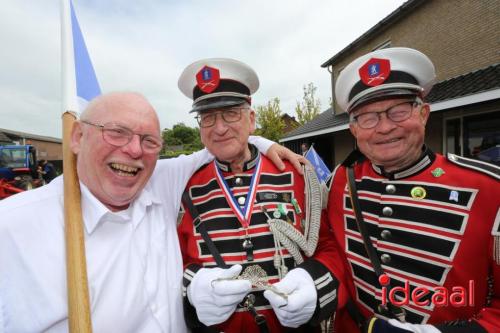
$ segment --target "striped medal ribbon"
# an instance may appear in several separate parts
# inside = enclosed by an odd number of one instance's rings
[[[213,161],[216,172],[216,179],[229,205],[245,230],[246,236],[242,245],[246,252],[248,261],[253,261],[253,245],[247,230],[249,226],[257,191],[257,187],[260,179],[261,171],[261,159],[259,155],[256,167],[254,169],[245,203],[243,207],[240,206],[223,176],[215,161]]]

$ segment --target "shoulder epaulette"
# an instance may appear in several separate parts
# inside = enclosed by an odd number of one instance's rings
[[[453,154],[449,153],[447,155],[447,159],[451,162],[460,166],[478,171],[494,178],[500,181],[500,167],[496,166],[496,165],[485,162],[479,160],[467,158]]]

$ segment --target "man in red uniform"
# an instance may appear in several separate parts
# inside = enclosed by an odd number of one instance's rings
[[[313,331],[310,325],[317,325],[332,315],[337,303],[337,280],[333,273],[336,253],[331,234],[321,212],[321,191],[313,170],[306,169],[304,178],[288,163],[284,171],[280,171],[264,156],[248,143],[248,138],[255,128],[255,113],[250,106],[250,96],[257,90],[259,83],[256,73],[247,65],[236,60],[216,58],[198,61],[186,67],[179,80],[179,87],[184,94],[194,100],[192,112],[197,112],[202,142],[217,159],[198,170],[188,183],[182,203],[186,211],[178,228],[178,232],[184,261],[185,313],[187,324],[195,331],[250,332],[283,332],[295,329]]]
[[[500,332],[500,199],[499,168],[477,160],[468,159],[450,154],[446,157],[435,153],[424,145],[425,128],[431,109],[423,100],[435,81],[435,69],[429,58],[420,52],[410,48],[387,48],[370,53],[355,60],[342,71],[337,80],[335,92],[338,104],[350,117],[350,131],[356,139],[358,149],[336,168],[331,180],[328,206],[329,218],[336,240],[347,256],[348,290],[355,306],[349,310],[339,309],[336,318],[337,332],[360,332],[348,312],[368,321],[365,330],[369,332],[418,332],[422,333],[475,332]],[[349,169],[353,170],[354,187],[349,185]]]

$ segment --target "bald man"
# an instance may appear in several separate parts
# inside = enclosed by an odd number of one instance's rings
[[[71,147],[77,158],[77,170],[80,181],[92,321],[94,332],[185,332],[186,328],[183,320],[181,290],[182,262],[176,230],[176,219],[182,192],[192,172],[213,158],[205,150],[175,159],[156,161],[162,146],[159,123],[155,110],[141,94],[127,92],[104,94],[91,102],[72,130]],[[68,332],[68,320],[64,236],[63,197],[63,179],[59,177],[46,186],[14,196],[0,202],[0,332]],[[259,149],[266,150],[270,143],[257,138]]]

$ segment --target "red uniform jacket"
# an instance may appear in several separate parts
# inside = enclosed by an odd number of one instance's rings
[[[409,298],[409,303],[405,306],[407,322],[435,324],[442,332],[453,332],[458,326],[469,327],[471,332],[500,332],[500,248],[494,249],[500,245],[500,195],[499,168],[488,164],[451,155],[447,158],[427,150],[419,161],[407,169],[389,174],[365,160],[356,162],[354,170],[360,204],[367,228],[384,270],[389,276],[392,287],[406,287],[410,294],[418,287],[430,289],[429,293],[419,298]],[[337,242],[347,255],[347,286],[354,302],[365,317],[372,317],[382,300],[383,292],[366,253],[355,219],[346,182],[346,168],[339,165],[332,178],[328,207],[328,215]],[[432,301],[433,291],[446,289],[451,294],[455,287],[462,287],[468,293],[465,306],[455,306],[460,297],[445,301],[441,298]],[[359,331],[345,309],[339,309],[336,320],[336,331],[346,333]],[[473,285],[473,300],[469,303],[471,280]],[[455,321],[454,325],[448,326],[450,321]]]
[[[267,208],[267,214],[272,215],[277,209],[279,203],[283,204],[287,211],[286,215],[289,221],[300,231],[300,221],[305,218],[304,199],[304,179],[290,164],[286,164],[286,170],[281,172],[265,157],[254,150],[253,158],[245,164],[244,172],[238,174],[231,172],[227,164],[216,161],[206,165],[193,175],[186,188],[207,229],[210,236],[227,265],[240,264],[244,267],[259,264],[266,272],[270,283],[278,282],[278,273],[273,264],[275,249],[273,236],[269,229],[263,207]],[[308,271],[316,283],[318,298],[317,309],[310,323],[315,324],[331,315],[335,310],[338,296],[335,272],[339,258],[333,239],[326,222],[323,218],[318,245],[314,258],[305,258],[305,262],[299,266]],[[188,286],[194,273],[203,267],[216,267],[215,261],[198,231],[194,228],[191,215],[186,211],[179,226],[178,231],[185,269],[188,273],[184,275],[184,287]],[[254,261],[249,261],[242,245],[245,238],[245,229],[231,209],[216,178],[216,168],[220,169],[222,175],[237,201],[242,197],[247,198],[253,173],[259,157],[262,164],[260,177],[256,188],[257,192],[247,231],[254,245]],[[217,327],[218,331],[231,332],[260,332],[251,314],[243,308],[238,308],[228,320]],[[271,306],[263,296],[263,290],[253,289],[252,293],[256,296],[255,308],[266,317],[271,332],[290,331],[281,326]],[[201,325],[197,320],[195,310],[189,303],[188,298],[184,297],[186,318],[188,326],[195,329]],[[285,264],[290,271],[296,266],[292,257],[285,248],[284,254]],[[299,214],[291,202],[294,197],[303,212]]]

